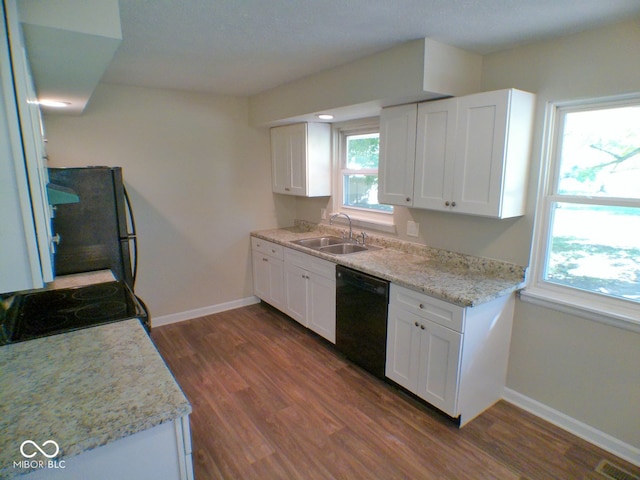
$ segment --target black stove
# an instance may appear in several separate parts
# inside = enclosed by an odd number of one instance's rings
[[[63,289],[41,291],[17,295],[11,304],[4,327],[5,343],[14,343],[45,336],[53,335],[103,324],[135,318],[139,318],[144,327],[149,330],[147,311],[143,305],[123,281],[110,282]]]

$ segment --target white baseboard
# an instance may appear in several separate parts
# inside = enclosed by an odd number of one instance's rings
[[[164,325],[170,324],[201,317],[254,304],[259,303],[260,299],[254,296],[241,299],[191,310],[168,315],[151,318],[152,327],[158,327]]]
[[[583,439],[637,466],[640,466],[640,449],[619,440],[612,436],[594,428],[550,407],[513,390],[505,388],[503,399]]]

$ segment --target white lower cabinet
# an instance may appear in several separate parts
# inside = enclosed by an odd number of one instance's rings
[[[396,285],[391,284],[388,325],[386,376],[395,382],[452,417],[460,417],[460,427],[502,398],[505,384],[514,305],[514,294],[508,295],[474,307],[463,308]]]
[[[278,309],[331,342],[335,344],[336,316],[336,293],[335,264],[331,262],[267,241],[252,236],[252,255],[254,294],[262,300]]]
[[[43,468],[24,475],[24,480],[102,480],[125,479],[148,480],[193,480],[192,449],[188,415],[126,437],[66,459],[53,461],[45,464]]]
[[[284,276],[283,247],[274,243],[252,237],[252,256],[253,274],[254,294],[262,300],[283,311],[284,303]]]
[[[331,262],[290,249],[284,248],[284,277],[285,303],[283,311],[297,321],[335,344],[335,333],[336,323],[335,319],[336,293],[335,265]]]
[[[456,416],[457,388],[462,338],[461,334],[393,305],[389,306],[388,340],[386,376],[451,416]]]

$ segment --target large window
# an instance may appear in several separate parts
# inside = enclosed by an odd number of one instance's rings
[[[640,323],[640,97],[621,100],[555,105],[550,112],[548,124],[549,131],[548,156],[543,171],[548,173],[539,199],[532,267],[534,275],[530,283],[532,292],[594,313]]]
[[[336,135],[338,146],[337,153],[338,163],[334,210],[345,212],[354,217],[374,222],[378,221],[389,222],[392,218],[393,207],[389,205],[382,205],[378,203],[378,170],[379,148],[379,127],[377,122],[365,121],[363,122],[350,122],[339,126],[336,130]]]

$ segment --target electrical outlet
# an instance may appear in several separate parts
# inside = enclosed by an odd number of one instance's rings
[[[321,208],[320,211],[320,216],[322,220],[326,220],[327,216],[326,215],[326,208]]]
[[[418,237],[419,235],[419,223],[411,221],[407,221],[407,236]]]

